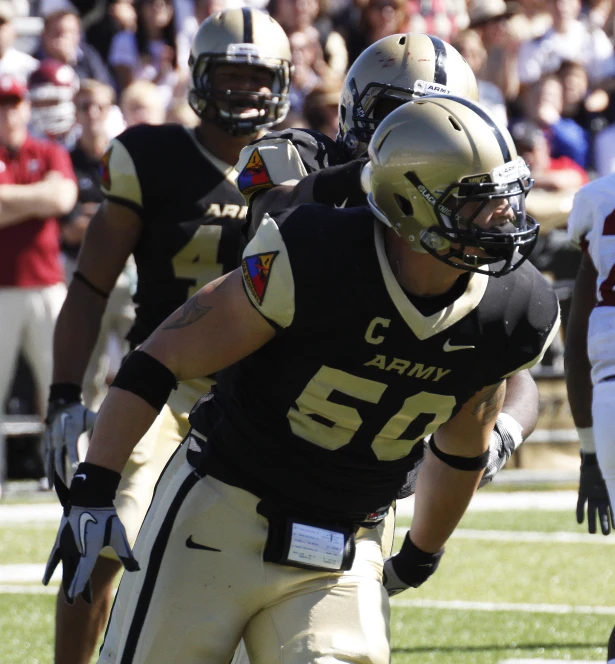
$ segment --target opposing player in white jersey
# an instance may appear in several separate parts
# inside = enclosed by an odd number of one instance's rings
[[[615,404],[615,174],[610,174],[586,185],[577,193],[569,220],[568,238],[583,250],[582,264],[576,281],[566,337],[565,359],[568,394],[572,412],[579,435],[582,457],[577,518],[580,524],[583,520],[586,502],[589,532],[596,533],[596,512],[604,535],[610,532],[613,522],[611,505],[615,499],[615,429],[612,423],[612,411]],[[608,664],[615,664],[615,628],[609,641]]]

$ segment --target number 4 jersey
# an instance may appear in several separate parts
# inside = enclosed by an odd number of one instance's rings
[[[169,124],[159,126],[141,125],[130,128],[112,141],[103,161],[102,192],[108,200],[133,208],[141,218],[143,226],[140,238],[134,252],[138,275],[138,284],[135,297],[136,321],[127,338],[134,345],[139,344],[174,311],[206,283],[237,267],[244,244],[241,230],[247,210],[244,200],[234,184],[235,171],[230,166],[217,159],[203,148],[193,132],[179,125]],[[186,413],[200,395],[210,387],[211,381],[191,385],[193,381],[183,384],[172,396],[175,409]]]
[[[409,298],[392,273],[385,251],[383,223],[375,221],[368,208],[338,210],[312,204],[295,209],[281,225],[267,215],[244,253],[242,264],[245,290],[252,304],[278,331],[274,339],[256,352],[218,375],[218,386],[196,406],[189,418],[195,429],[208,438],[224,465],[245,479],[242,485],[262,497],[271,497],[302,510],[342,520],[359,521],[392,501],[414,464],[413,446],[450,419],[475,392],[537,362],[558,330],[559,310],[555,295],[545,279],[529,263],[499,280],[478,274],[462,273],[447,302],[437,298]],[[429,312],[416,299],[443,303]]]
[[[588,353],[592,366],[592,381],[595,385],[605,378],[615,374],[615,350],[613,342],[613,332],[615,328],[615,198],[613,194],[615,186],[615,173],[593,181],[581,188],[575,197],[568,224],[568,236],[571,242],[589,253],[597,273],[596,295],[597,304],[590,316],[588,332]]]

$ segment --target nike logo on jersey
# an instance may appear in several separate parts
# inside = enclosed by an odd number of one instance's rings
[[[449,352],[466,349],[473,349],[476,347],[473,345],[453,345],[450,343],[451,339],[447,339],[443,346],[444,352]]]
[[[86,479],[86,475],[84,474],[77,474],[79,475],[75,475],[73,479]]]
[[[192,536],[189,536],[186,541],[187,548],[217,552],[221,552],[221,550],[219,549],[200,544],[193,541]]]
[[[86,529],[88,522],[92,521],[96,523],[96,519],[89,513],[86,512],[81,515],[79,519],[79,533],[81,548],[81,552],[83,556],[87,556],[85,536]]]
[[[343,202],[339,205],[334,204],[333,208],[338,209],[345,208],[348,201],[348,197],[346,197]]]

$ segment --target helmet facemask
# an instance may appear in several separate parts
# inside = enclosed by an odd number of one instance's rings
[[[210,119],[232,135],[253,135],[282,121],[288,112],[290,103],[288,92],[290,84],[291,66],[287,60],[260,55],[257,47],[251,44],[234,44],[228,47],[227,54],[211,53],[201,53],[195,61],[191,58],[189,63],[192,73],[192,84],[189,96],[189,103],[199,117]],[[224,90],[213,88],[211,81],[213,73],[216,67],[223,64],[248,65],[265,69],[271,73],[270,92],[262,92],[230,89]],[[208,114],[211,108],[213,113]]]
[[[487,274],[498,277],[509,273],[518,268],[529,256],[537,240],[540,225],[525,211],[525,198],[533,184],[526,165],[519,159],[501,166],[501,172],[513,170],[511,175],[503,179],[497,172],[467,177],[446,187],[444,191],[430,192],[420,181],[414,172],[407,172],[406,177],[432,206],[439,225],[427,228],[420,234],[420,244],[423,249],[443,262],[459,269]],[[485,228],[484,222],[489,206],[495,211],[498,201],[507,201],[506,216]]]

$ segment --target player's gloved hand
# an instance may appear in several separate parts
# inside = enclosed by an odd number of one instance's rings
[[[494,477],[504,466],[513,453],[523,443],[523,431],[521,425],[511,416],[505,413],[500,413],[494,426],[490,439],[488,464],[481,478],[478,489],[491,482]]]
[[[602,533],[607,536],[610,532],[613,521],[613,514],[606,485],[597,462],[596,454],[592,453],[581,452],[580,479],[576,512],[577,521],[580,525],[584,522],[585,507],[587,503],[587,513],[588,531],[592,534],[596,534],[596,513],[599,520]]]
[[[124,527],[119,518],[113,503],[121,477],[119,473],[97,465],[85,462],[79,464],[69,490],[57,475],[55,479],[56,491],[64,510],[55,543],[47,563],[42,582],[47,586],[60,560],[63,566],[62,584],[67,602],[72,604],[75,598],[81,594],[86,602],[91,603],[90,577],[101,550],[106,546],[112,546],[127,571],[137,571],[139,566],[131,551]]]
[[[445,550],[443,549],[435,553],[424,552],[413,543],[408,532],[400,551],[394,556],[387,558],[384,563],[383,574],[383,584],[390,597],[398,594],[411,587],[417,588],[425,582],[436,571]]]
[[[43,435],[43,441],[46,473],[51,489],[56,472],[64,484],[68,484],[67,473],[67,464],[71,471],[75,470],[79,462],[78,453],[78,442],[80,435],[94,426],[97,414],[86,408],[81,402],[81,388],[77,385],[66,383],[59,383],[51,385],[46,421],[47,427]]]

